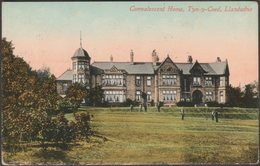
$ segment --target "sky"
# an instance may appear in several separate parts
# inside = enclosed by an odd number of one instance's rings
[[[71,58],[76,50],[80,45],[80,30],[82,35],[82,47],[88,52],[91,57],[91,62],[98,61],[109,61],[112,54],[114,61],[130,61],[130,50],[134,50],[134,61],[141,61],[152,62],[151,53],[155,48],[159,56],[161,62],[169,55],[174,62],[186,62],[188,54],[192,56],[194,60],[204,63],[216,61],[216,57],[220,57],[222,61],[227,59],[230,71],[230,83],[234,86],[244,85],[258,79],[258,7],[256,2],[173,2],[168,1],[166,2],[2,2],[2,36],[13,42],[15,55],[22,57],[31,65],[33,69],[39,69],[43,67],[49,67],[51,72],[57,77],[61,75],[65,70],[72,67],[72,63]],[[154,11],[158,7],[162,11]],[[176,10],[169,11],[169,7]],[[144,11],[144,10],[153,9],[153,11]],[[240,11],[233,11],[237,9]]]

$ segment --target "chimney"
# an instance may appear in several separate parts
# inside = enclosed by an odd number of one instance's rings
[[[220,57],[217,57],[217,61],[215,62],[221,62],[221,61]]]
[[[155,48],[152,53],[152,59],[153,65],[157,65],[156,64],[159,59],[157,55]]]
[[[192,55],[191,57],[189,54],[187,62],[189,63],[193,63]]]
[[[110,58],[110,62],[113,62],[113,56],[111,54]]]
[[[134,54],[133,50],[131,50],[130,55],[130,61],[132,65],[134,62]]]

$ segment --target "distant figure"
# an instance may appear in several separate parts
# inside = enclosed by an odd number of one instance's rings
[[[214,120],[215,115],[215,111],[212,111],[212,120]]]
[[[218,122],[218,116],[219,114],[216,110],[215,114],[216,122]]]
[[[146,113],[147,111],[147,103],[144,103],[144,109]]]
[[[130,112],[134,111],[133,110],[133,105],[131,103],[130,108]]]
[[[184,115],[185,115],[183,107],[181,109],[181,119],[184,120]]]
[[[160,104],[161,103],[157,102],[156,107],[157,107],[157,111],[160,112]]]
[[[143,106],[141,102],[140,106],[140,110],[138,111],[142,112],[142,108]]]

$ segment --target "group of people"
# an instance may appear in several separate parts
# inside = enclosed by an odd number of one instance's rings
[[[147,104],[142,104],[142,102],[139,106],[139,112],[142,112],[143,110],[144,107],[144,111],[147,112]],[[157,112],[160,112],[161,105],[158,103],[156,105]],[[131,104],[130,107],[130,111],[132,112],[134,108],[133,104]]]
[[[217,111],[212,111],[212,120],[216,120],[217,123],[218,121],[219,112]],[[147,104],[140,104],[139,107],[139,111],[142,112],[143,110],[143,106],[146,113],[147,111]],[[180,111],[181,116],[181,120],[184,120],[185,112],[184,113],[184,108],[182,107]],[[158,103],[156,105],[157,112],[160,112],[161,105]],[[134,107],[131,103],[130,107],[130,111],[132,112]]]

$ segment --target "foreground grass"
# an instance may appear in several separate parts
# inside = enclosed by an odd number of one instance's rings
[[[125,163],[136,164],[153,164],[176,163],[256,163],[258,158],[258,127],[257,110],[232,109],[221,111],[219,123],[212,121],[210,115],[212,110],[201,108],[185,108],[185,120],[180,120],[179,108],[165,108],[159,113],[154,109],[150,109],[146,112],[129,112],[128,108],[108,108],[104,109],[98,108],[84,108],[80,111],[87,111],[94,116],[92,119],[92,127],[98,134],[107,137],[107,142],[98,137],[92,137],[89,142],[79,142],[75,144],[71,144],[67,150],[54,148],[48,148],[48,150],[43,152],[39,147],[28,147],[27,150],[12,157],[6,160],[6,162],[23,162],[27,161],[30,163],[53,163],[57,164],[61,163],[78,164],[121,164]],[[66,117],[72,120],[72,114],[67,114]],[[234,113],[240,114],[239,116]]]

